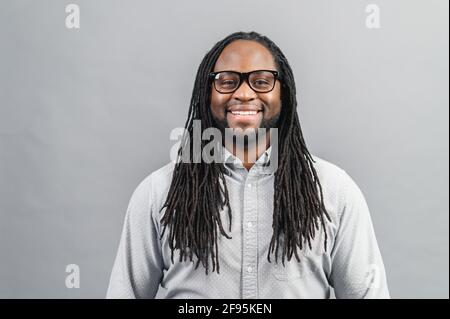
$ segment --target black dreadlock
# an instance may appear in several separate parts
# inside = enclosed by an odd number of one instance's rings
[[[264,45],[272,53],[280,76],[282,109],[279,120],[279,159],[274,184],[273,233],[269,248],[268,259],[270,263],[270,256],[275,250],[275,262],[278,261],[279,248],[282,247],[282,263],[291,259],[293,254],[300,261],[297,249],[302,249],[306,243],[312,248],[311,241],[315,236],[315,230],[319,230],[319,221],[325,231],[325,251],[327,247],[327,236],[324,217],[330,219],[323,202],[322,188],[313,165],[314,160],[306,147],[296,109],[297,105],[295,83],[292,70],[286,58],[276,44],[266,37],[254,32],[236,32],[216,43],[203,59],[198,69],[194,86],[187,120],[185,124],[186,133],[178,151],[178,159],[174,169],[171,185],[165,202],[161,210],[167,208],[161,220],[164,229],[160,238],[164,235],[167,226],[170,226],[169,243],[172,252],[171,259],[173,264],[174,250],[180,250],[179,261],[193,260],[194,254],[197,259],[196,268],[202,263],[208,274],[209,258],[212,263],[212,271],[219,270],[218,245],[217,240],[218,232],[226,238],[231,238],[225,231],[219,214],[225,207],[228,212],[230,233],[232,214],[224,174],[226,169],[222,163],[192,162],[193,136],[193,120],[200,120],[202,129],[214,126],[210,106],[211,82],[208,75],[212,72],[219,55],[226,46],[236,40],[252,40]],[[190,163],[181,162],[180,159],[184,151],[189,151]],[[201,141],[202,151],[206,141]]]

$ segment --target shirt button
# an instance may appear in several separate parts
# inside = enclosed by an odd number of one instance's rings
[[[249,273],[252,273],[253,269],[250,265],[247,269],[248,274]]]
[[[252,184],[250,183],[246,186],[249,188],[253,187],[252,186]]]
[[[248,222],[247,225],[248,228],[252,228],[253,226],[252,222]]]

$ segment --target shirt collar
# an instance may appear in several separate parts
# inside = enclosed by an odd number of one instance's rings
[[[270,161],[272,152],[272,146],[270,146],[257,160],[251,170],[256,170],[260,173],[265,174],[271,174],[276,170],[270,165]],[[246,169],[240,159],[232,154],[226,147],[222,146],[223,150],[223,162],[225,167],[230,170],[235,171],[241,169]]]

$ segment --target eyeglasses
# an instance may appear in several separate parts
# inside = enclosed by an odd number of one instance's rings
[[[209,75],[210,79],[213,80],[215,90],[220,93],[227,94],[235,92],[245,80],[249,85],[255,92],[262,93],[267,93],[273,90],[276,81],[278,77],[278,72],[273,70],[256,70],[250,72],[242,73],[234,71],[230,71],[212,72]]]

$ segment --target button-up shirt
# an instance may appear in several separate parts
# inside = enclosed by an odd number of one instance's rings
[[[332,288],[336,298],[389,298],[385,269],[375,235],[368,207],[361,190],[350,176],[341,168],[316,156],[314,166],[322,186],[325,207],[332,221],[325,220],[328,237],[327,251],[324,247],[324,228],[320,228],[312,242],[312,249],[306,247],[299,251],[300,262],[294,257],[283,266],[279,260],[276,264],[272,254],[270,263],[267,258],[272,234],[274,182],[275,167],[269,163],[271,148],[264,152],[248,171],[241,161],[224,148],[226,173],[225,177],[232,212],[231,239],[218,235],[220,273],[210,271],[207,275],[201,265],[195,270],[195,262],[179,261],[179,251],[174,250],[174,263],[172,263],[167,230],[161,239],[162,227],[160,221],[165,211],[161,209],[165,201],[171,182],[175,163],[170,163],[146,177],[135,190],[128,205],[121,238],[107,293],[107,298],[219,298],[330,298]],[[229,220],[227,212],[221,211],[223,227],[228,231]]]

